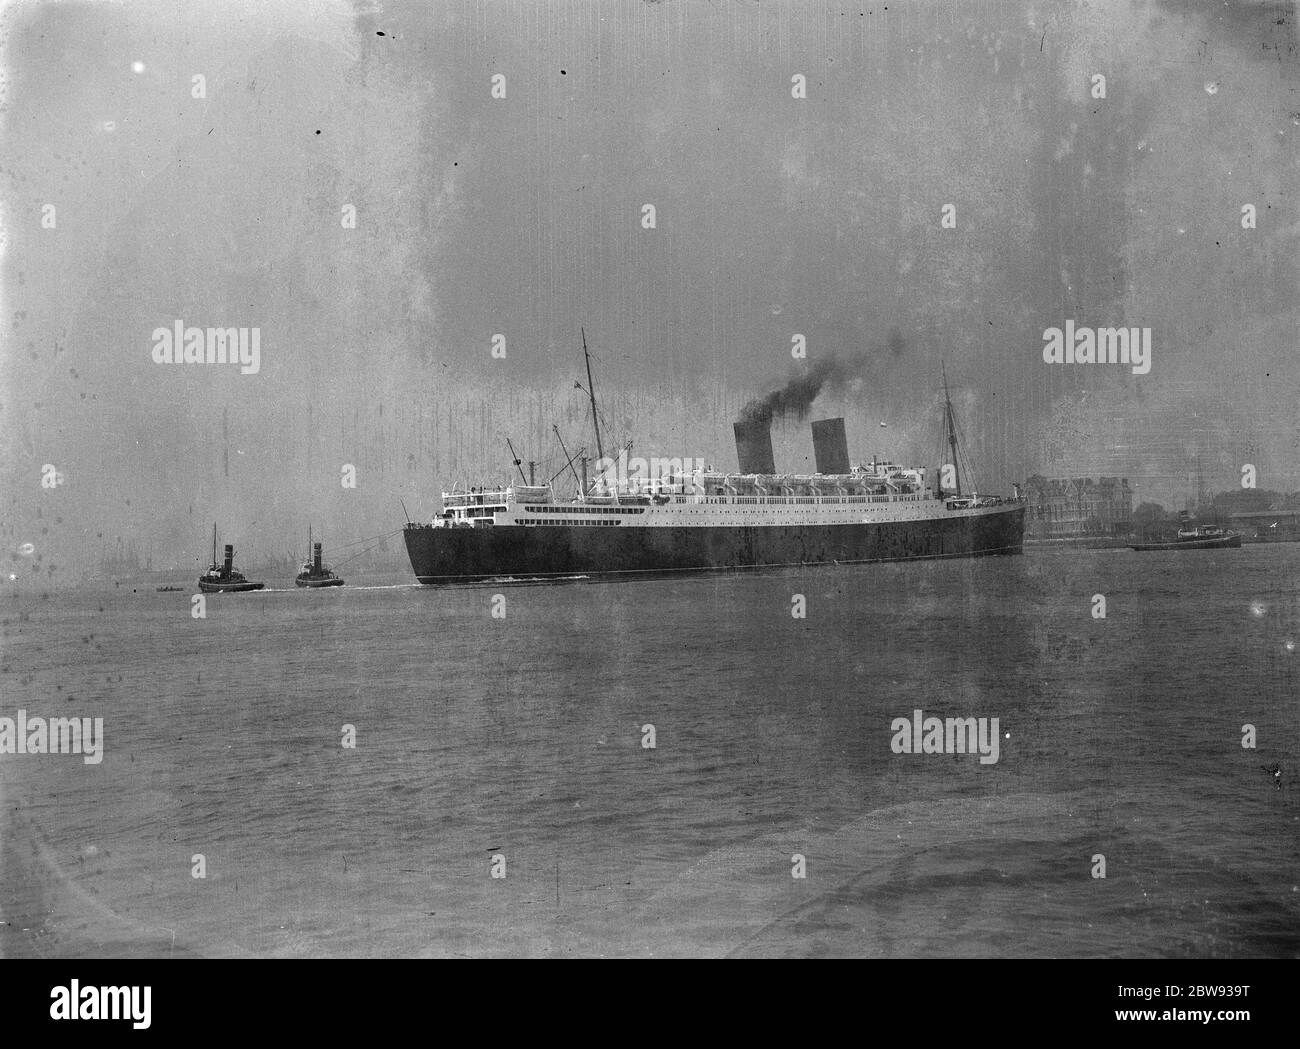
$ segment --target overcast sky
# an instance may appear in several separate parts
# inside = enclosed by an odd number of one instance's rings
[[[580,327],[586,328],[608,429],[640,454],[697,456],[734,469],[730,424],[747,401],[788,377],[792,334],[806,335],[809,358],[857,354],[861,377],[821,397],[813,417],[845,414],[852,454],[938,465],[940,362],[944,361],[982,488],[1004,490],[1029,474],[1129,476],[1142,498],[1181,506],[1198,454],[1212,490],[1230,488],[1250,462],[1262,488],[1300,489],[1296,140],[1300,133],[1296,28],[1289,3],[1025,3],[535,2],[333,3],[320,0],[135,0],[127,3],[15,3],[3,10],[1,407],[5,542],[69,573],[121,535],[163,564],[189,565],[206,555],[211,522],[250,556],[299,548],[309,522],[336,544],[394,529],[406,507],[426,518],[449,482],[505,478],[507,436],[548,475],[562,464],[550,427],[558,422],[571,451],[586,443]],[[1152,328],[1152,369],[1043,363],[1043,330],[1066,324]],[[261,369],[153,362],[153,331],[185,325],[259,328]],[[812,446],[804,423],[776,431],[778,467],[804,468]],[[43,465],[56,466],[63,483],[41,489]],[[357,467],[357,489],[341,487],[343,464]],[[1242,205],[1255,205],[1257,228],[1242,229]],[[656,229],[641,228],[642,205],[655,205]],[[807,98],[792,98],[794,75],[807,76]],[[955,205],[956,229],[940,227],[946,204]]]

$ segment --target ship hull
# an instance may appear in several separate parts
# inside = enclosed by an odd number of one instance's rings
[[[265,584],[261,582],[211,582],[200,580],[198,584],[200,591],[207,593],[238,592],[253,591],[263,589]]]
[[[322,588],[343,586],[345,581],[341,578],[335,577],[313,579],[309,578],[304,578],[300,576],[295,578],[295,583],[297,587],[304,588]]]
[[[567,526],[496,526],[472,528],[445,528],[409,523],[403,533],[414,573],[421,583],[432,585],[474,582],[498,578],[632,577],[658,574],[985,556],[1022,553],[1024,506],[1016,506],[990,512],[930,519],[849,524],[770,526],[687,526],[590,528]]]
[[[1238,533],[1219,537],[1136,544],[1131,544],[1131,549],[1142,552],[1229,549],[1241,547],[1242,538]]]

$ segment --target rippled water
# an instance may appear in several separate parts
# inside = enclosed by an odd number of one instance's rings
[[[192,619],[189,593],[59,592],[8,598],[3,615],[0,715],[103,716],[106,756],[93,767],[74,756],[0,755],[0,952],[11,955],[431,955],[1298,956],[1300,949],[1300,704],[1292,643],[1300,643],[1300,545],[1190,554],[1035,549],[1021,557],[606,583],[436,590],[404,585],[209,596],[206,620]],[[1001,757],[893,754],[891,720],[920,708],[930,715],[999,717]],[[792,618],[792,595],[806,596],[807,619]],[[1256,726],[1258,749],[1241,747],[1245,723]],[[344,724],[356,726],[356,749],[340,746]],[[1107,618],[1092,618],[1093,594],[1105,595]],[[505,594],[505,619],[491,617],[494,593]],[[207,878],[191,877],[193,855],[205,857]],[[1105,855],[1106,878],[1093,878],[1094,854]],[[805,857],[806,878],[792,878],[795,854]],[[490,877],[494,856],[504,857],[505,878]]]

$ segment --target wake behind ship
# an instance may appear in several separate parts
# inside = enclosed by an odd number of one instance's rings
[[[736,424],[738,473],[667,468],[659,477],[578,482],[573,498],[558,498],[550,483],[443,492],[443,512],[428,523],[407,523],[403,533],[414,573],[421,584],[442,584],[580,576],[631,577],[670,573],[968,557],[1022,553],[1025,505],[1021,499],[960,494],[959,478],[948,492],[926,482],[925,470],[876,461],[850,468],[842,418],[813,423],[816,474],[778,474],[774,469],[770,433],[765,425]],[[945,416],[955,465],[958,455],[950,402]]]

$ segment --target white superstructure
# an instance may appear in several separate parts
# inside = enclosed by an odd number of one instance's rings
[[[437,527],[477,527],[555,525],[594,527],[684,527],[787,526],[899,522],[968,515],[1006,505],[1002,498],[967,495],[942,497],[926,487],[925,468],[906,468],[890,462],[871,462],[842,475],[756,474],[721,473],[706,469],[654,478],[631,478],[619,489],[595,489],[582,498],[578,484],[573,498],[558,501],[551,485],[515,485],[502,488],[457,490],[443,493],[443,512],[431,521]]]

